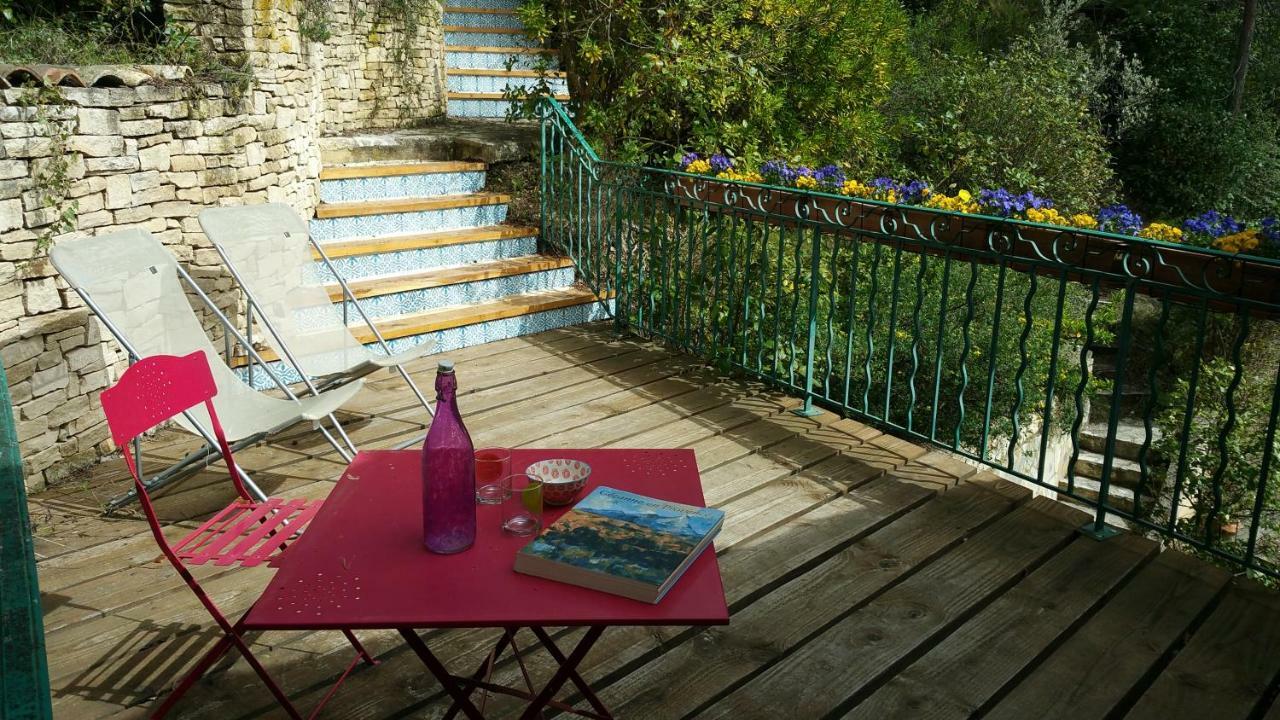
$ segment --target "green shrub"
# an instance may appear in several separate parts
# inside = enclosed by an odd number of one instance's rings
[[[887,110],[893,117],[904,169],[942,189],[996,187],[1032,190],[1070,208],[1095,208],[1107,201],[1114,190],[1105,134],[1089,103],[1094,91],[1088,60],[1070,49],[1049,52],[1037,43],[1020,42],[1007,55],[990,59],[975,56],[933,55],[915,75],[898,84]]]
[[[894,0],[872,0],[854,3],[831,0],[800,0],[762,3],[751,0],[676,0],[662,4],[660,10],[636,0],[605,4],[579,0],[528,0],[520,15],[532,36],[560,48],[580,122],[594,140],[609,148],[614,156],[653,159],[686,147],[719,148],[745,157],[764,152],[795,155],[809,154],[875,167],[887,157],[885,128],[877,109],[895,79],[909,68],[906,14]]]

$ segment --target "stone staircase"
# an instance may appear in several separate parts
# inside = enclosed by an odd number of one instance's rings
[[[604,308],[591,291],[575,283],[575,270],[569,258],[539,253],[536,228],[505,225],[509,196],[484,191],[487,166],[471,162],[406,162],[398,161],[327,166],[321,170],[320,201],[309,231],[322,246],[393,350],[434,340],[440,352],[604,318]],[[354,335],[366,344],[376,340],[353,307],[348,309]],[[322,268],[319,275],[335,304],[344,302],[342,291],[331,274]]]
[[[548,81],[557,99],[568,100],[565,76],[557,67],[555,50],[537,47],[535,42],[524,35],[524,29],[516,12],[519,0],[460,0],[467,5],[444,7],[444,23],[448,93],[448,116],[453,117],[480,118],[505,118],[510,102],[503,97],[507,87],[534,87],[537,82],[539,63],[545,60],[549,64]]]
[[[1121,420],[1117,426],[1115,450],[1108,491],[1109,504],[1125,512],[1133,509],[1135,494],[1142,481],[1142,473],[1139,459],[1146,432],[1143,425],[1135,421]],[[1106,422],[1092,422],[1080,427],[1080,452],[1074,463],[1075,491],[1084,498],[1096,501],[1099,495],[1103,473],[1108,428]],[[1147,482],[1147,494],[1164,470],[1155,451],[1148,452],[1148,467],[1152,475]],[[1159,429],[1153,428],[1153,443],[1160,438]],[[1068,483],[1064,477],[1058,485],[1065,490]]]

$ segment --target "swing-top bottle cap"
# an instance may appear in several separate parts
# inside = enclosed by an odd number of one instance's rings
[[[454,363],[452,360],[444,359],[439,361],[437,369],[439,373],[450,374],[454,374]]]

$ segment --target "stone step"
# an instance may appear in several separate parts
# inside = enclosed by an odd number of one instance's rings
[[[1141,466],[1135,461],[1117,457],[1112,462],[1110,481],[1112,485],[1130,488],[1136,488],[1142,480]],[[1087,478],[1093,480],[1101,480],[1105,459],[1104,455],[1094,452],[1082,450],[1074,463],[1074,470],[1077,478]]]
[[[488,267],[480,269],[475,265],[458,268],[445,268],[403,276],[383,277],[381,283],[372,283],[373,279],[359,283],[367,294],[359,303],[365,313],[375,320],[406,315],[433,308],[481,304],[512,296],[572,287],[576,279],[573,264],[563,259],[541,256],[525,257],[524,267]],[[359,312],[353,304],[339,302],[342,295],[338,292],[338,307],[347,313],[346,318],[360,318]],[[297,324],[304,326],[307,322],[307,310],[297,313]],[[512,259],[497,261],[508,264]]]
[[[527,36],[523,28],[482,28],[452,25],[443,26],[445,46],[460,45],[485,46],[493,46],[507,48],[520,48],[536,46],[538,44]]]
[[[453,7],[444,7],[443,24],[448,27],[523,29],[517,10],[513,8]]]
[[[1134,491],[1129,488],[1113,486],[1108,489],[1107,495],[1109,508],[1122,512],[1131,513],[1134,507]],[[1074,492],[1082,500],[1094,503],[1098,502],[1100,494],[1100,483],[1092,479],[1076,477],[1074,485]],[[1064,493],[1068,491],[1068,484],[1065,479],[1059,482],[1059,490]],[[1094,509],[1090,507],[1090,512]]]
[[[387,340],[416,336],[437,331],[529,315],[562,308],[595,303],[608,298],[601,298],[584,286],[577,285],[552,290],[512,295],[491,302],[437,308],[383,319],[376,323],[379,330]],[[364,343],[375,339],[370,330],[353,327],[354,334]],[[541,332],[542,328],[529,332]]]
[[[342,203],[323,203],[316,208],[316,218],[310,222],[310,232],[318,241],[323,242],[353,238],[430,232],[499,225],[505,221],[510,195],[482,192],[476,193],[426,198],[410,198]]]
[[[482,191],[486,182],[485,165],[481,163],[440,162],[436,163],[390,163],[359,165],[346,165],[322,169],[320,177],[320,200],[325,203],[345,203],[400,198],[449,196],[473,194]]]
[[[358,300],[398,293],[521,275],[538,272],[573,267],[572,261],[565,257],[534,254],[470,264],[370,277],[348,282],[348,287]],[[330,298],[335,302],[343,300],[344,292],[336,282],[325,286]]]
[[[1117,424],[1115,452],[1118,457],[1136,461],[1146,440],[1145,426],[1126,423]],[[1108,427],[1106,423],[1091,423],[1082,427],[1080,433],[1080,444],[1082,448],[1097,453],[1105,452]],[[1158,427],[1153,426],[1151,439],[1152,445],[1163,436]],[[1154,449],[1149,449],[1148,454],[1149,462],[1159,458]]]
[[[447,88],[451,99],[457,95],[462,100],[461,95],[496,94],[499,100],[508,88],[523,88],[531,93],[540,85],[535,71],[512,71],[519,74],[506,74],[502,71],[481,70],[480,72],[449,70],[447,80]],[[562,77],[548,77],[547,83],[552,93],[558,98],[568,98],[567,80]]]
[[[336,268],[349,282],[382,275],[531,255],[537,252],[538,229],[520,226],[496,225],[495,226],[426,233],[417,233],[345,240],[323,243],[324,249]],[[332,281],[332,275],[321,265],[316,273],[321,282]]]
[[[505,70],[510,61],[514,70],[531,70],[543,63],[551,70],[558,69],[558,51],[553,49],[482,46],[448,46],[446,50],[446,67],[457,69],[482,69]]]

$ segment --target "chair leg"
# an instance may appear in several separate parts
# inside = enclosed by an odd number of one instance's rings
[[[428,412],[430,417],[434,418],[435,412],[429,402],[417,386],[403,366],[397,364],[396,368],[401,376],[409,386],[419,401]]]

